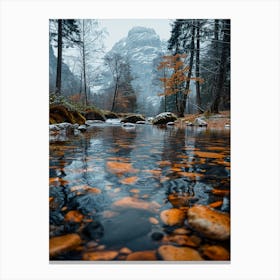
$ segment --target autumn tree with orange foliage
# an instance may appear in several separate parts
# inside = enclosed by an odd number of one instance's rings
[[[178,53],[174,55],[163,56],[163,60],[160,63],[157,69],[159,70],[166,69],[170,69],[173,73],[169,76],[166,75],[168,71],[163,71],[164,75],[160,80],[163,84],[164,92],[158,95],[160,96],[164,96],[165,100],[165,110],[166,108],[166,97],[174,95],[175,97],[176,112],[180,117],[184,116],[186,100],[186,97],[190,91],[186,89],[186,82],[192,80],[202,82],[202,79],[197,78],[193,77],[188,77],[187,73],[191,68],[185,64],[186,54],[180,54]]]

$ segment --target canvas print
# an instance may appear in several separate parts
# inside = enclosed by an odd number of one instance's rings
[[[230,211],[231,207],[230,192],[230,85],[231,77],[230,68],[231,19],[49,19],[49,257],[50,261],[113,262],[197,262],[230,261]]]

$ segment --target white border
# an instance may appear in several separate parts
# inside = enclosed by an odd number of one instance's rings
[[[1,1],[1,177],[1,216],[0,273],[1,279],[68,279],[140,279],[253,279],[279,279],[279,166],[279,1],[106,1],[24,1]],[[232,251],[232,262],[227,265],[214,264],[160,265],[111,265],[71,265],[67,264],[57,265],[49,264],[48,258],[48,86],[48,18],[232,18]]]

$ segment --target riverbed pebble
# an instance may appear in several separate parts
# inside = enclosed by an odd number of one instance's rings
[[[184,223],[185,217],[185,213],[179,209],[173,208],[174,209],[169,209],[165,210],[160,213],[160,217],[163,223],[169,226],[180,225],[181,225]]]
[[[117,257],[118,253],[117,251],[100,251],[96,252],[88,252],[83,254],[83,260],[99,261],[103,260],[108,261],[108,260],[112,260]]]
[[[126,259],[128,261],[144,261],[157,260],[156,253],[156,251],[152,251],[152,250],[150,251],[140,251],[134,252],[128,255]]]
[[[230,255],[228,250],[221,246],[215,245],[204,245],[202,249],[202,254],[205,258],[206,257],[211,260],[216,260],[220,261],[224,260],[228,260],[230,259]]]
[[[220,212],[203,205],[192,206],[188,211],[187,216],[188,224],[195,230],[207,237],[218,240],[225,240],[229,238],[230,234],[230,221],[229,214],[227,213]]]
[[[198,251],[194,249],[187,247],[178,247],[171,245],[164,245],[160,247],[159,246],[158,253],[163,260],[168,261],[199,261],[203,260]]]
[[[51,238],[49,242],[49,252],[51,257],[55,256],[61,253],[64,253],[73,249],[79,245],[80,245],[81,241],[81,239],[79,235],[77,234],[66,234],[68,235],[64,235]]]

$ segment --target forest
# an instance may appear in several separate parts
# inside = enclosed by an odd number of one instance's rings
[[[105,53],[103,40],[108,34],[105,29],[100,27],[97,20],[50,20],[50,98],[62,97],[71,103],[84,107],[94,106],[102,110],[109,110],[116,113],[135,113],[146,114],[151,112],[155,115],[162,112],[172,112],[182,118],[186,112],[199,113],[217,113],[221,110],[230,110],[230,20],[201,20],[177,19],[172,22],[171,34],[165,49],[160,51],[152,62],[152,83],[156,85],[157,92],[148,92],[149,96],[159,97],[156,106],[151,106],[148,101],[141,100],[141,91],[138,83],[136,87],[134,81],[140,74],[131,71],[130,57],[119,52],[111,52]],[[99,91],[100,85],[104,80],[104,74],[109,87],[104,87]],[[65,63],[63,54],[66,50],[68,55]]]
[[[50,19],[49,25],[49,261],[158,261],[220,261],[227,262],[231,260],[230,225],[231,194],[230,111],[230,43],[230,19],[180,19],[170,20],[170,31],[168,40],[161,39],[154,28],[143,26],[134,26],[108,50],[105,46],[106,39],[112,35],[95,19]]]

